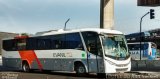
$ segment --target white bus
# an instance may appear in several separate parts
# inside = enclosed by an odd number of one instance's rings
[[[155,60],[156,58],[156,54],[157,50],[155,49],[157,49],[157,45],[155,43],[151,42],[142,42],[141,45],[141,60]],[[134,61],[135,60],[140,60],[140,42],[136,42],[134,43],[128,43],[129,53],[130,51],[131,57]]]
[[[25,36],[18,36],[12,39],[7,39],[3,40],[3,50],[2,56],[3,62],[3,66],[17,68],[22,70],[26,72],[29,72],[30,70],[37,69],[42,70],[65,71],[74,72],[74,70],[77,74],[86,73],[110,73],[125,72],[130,71],[131,67],[131,59],[128,49],[125,37],[124,36],[121,32],[113,30],[101,29],[81,29],[77,30],[59,31],[55,32],[55,31],[51,32],[42,34],[44,35],[31,37]]]

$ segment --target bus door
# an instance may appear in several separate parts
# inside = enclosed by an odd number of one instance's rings
[[[89,72],[104,73],[104,63],[102,50],[100,40],[98,34],[94,32],[86,32],[82,33],[86,46],[87,56],[88,70]]]

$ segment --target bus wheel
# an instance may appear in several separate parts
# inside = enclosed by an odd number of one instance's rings
[[[28,64],[29,63],[23,63],[22,66],[23,71],[26,72],[30,72],[30,68]]]
[[[86,74],[86,70],[84,66],[85,65],[79,64],[77,64],[76,67],[75,72],[76,70],[76,74],[82,76],[80,75],[85,75]]]

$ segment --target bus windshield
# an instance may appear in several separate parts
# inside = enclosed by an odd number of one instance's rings
[[[105,56],[108,57],[110,57],[118,60],[125,59],[129,57],[128,49],[127,48],[126,41],[124,35],[106,35],[108,34],[104,35],[103,39],[103,43],[105,52]]]

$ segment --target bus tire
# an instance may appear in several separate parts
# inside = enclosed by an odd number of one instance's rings
[[[77,75],[80,76],[85,75],[86,74],[86,70],[84,65],[82,64],[77,64],[75,70]]]
[[[28,63],[26,62],[25,61],[22,65],[22,68],[23,72],[30,72],[31,70]]]

